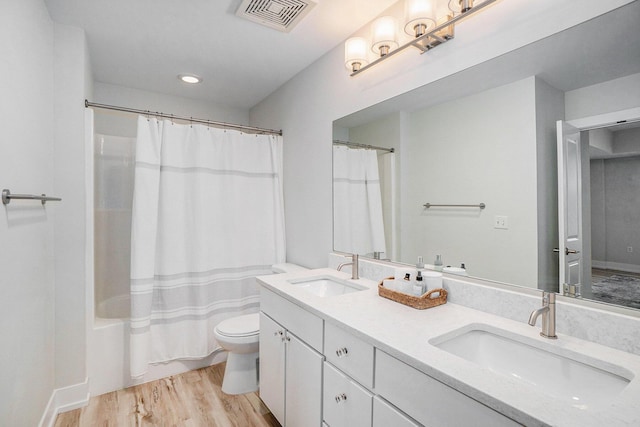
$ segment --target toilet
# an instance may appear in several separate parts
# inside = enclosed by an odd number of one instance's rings
[[[218,324],[214,331],[215,338],[221,347],[228,352],[222,387],[223,392],[231,395],[248,393],[257,391],[259,383],[258,372],[259,340],[259,313],[238,316],[224,320]],[[286,273],[307,270],[306,268],[290,263],[272,265],[273,274]]]

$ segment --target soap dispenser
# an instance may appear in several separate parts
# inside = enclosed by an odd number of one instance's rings
[[[434,262],[434,269],[437,271],[441,271],[443,270],[443,266],[442,259],[440,254],[439,254],[435,256],[437,257],[436,258]]]

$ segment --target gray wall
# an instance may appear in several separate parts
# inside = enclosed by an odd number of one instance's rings
[[[554,88],[539,78],[535,78],[536,148],[537,208],[537,230],[538,288],[550,291],[558,291],[559,269],[558,256],[552,252],[553,248],[558,247],[558,228],[557,141],[556,120],[564,118],[564,93]]]
[[[604,263],[610,268],[640,272],[640,214],[640,156],[621,158],[614,158],[603,160],[596,160],[591,162],[592,203],[593,227],[594,231],[593,240],[593,258],[600,263]],[[627,247],[632,247],[633,252],[628,252]]]
[[[55,119],[55,147],[53,160],[57,166],[54,172],[55,190],[64,200],[56,207],[55,232],[56,255],[55,260],[55,307],[56,355],[55,359],[56,389],[86,382],[86,306],[87,262],[85,250],[86,246],[87,200],[85,165],[85,158],[88,148],[85,142],[84,99],[90,96],[92,76],[88,66],[89,62],[84,30],[55,23],[54,97]]]
[[[205,101],[147,91],[99,82],[94,83],[94,97],[91,101],[105,104],[121,106],[137,109],[163,112],[165,113],[238,124],[249,124],[249,110],[225,107],[223,103],[216,104]],[[137,130],[137,115],[107,110],[98,109],[95,119],[95,129],[96,133],[118,136],[135,137]]]
[[[54,342],[54,223],[60,203],[48,203],[45,209],[37,202],[15,201],[7,206],[0,205],[0,264],[2,271],[0,278],[0,367],[0,424],[11,426],[37,426],[54,386],[55,347]],[[0,78],[0,115],[3,125],[3,138],[0,144],[0,187],[9,189],[15,193],[38,193],[56,194],[53,180],[54,130],[54,27],[42,0],[3,1],[0,16],[0,51],[1,55]]]
[[[585,0],[578,9],[572,1],[543,0],[527,4],[527,13],[523,14],[517,2],[502,2],[456,27],[456,40],[423,56],[413,52],[395,56],[386,63],[355,77],[349,77],[344,67],[344,53],[342,43],[289,81],[251,110],[252,125],[283,128],[284,133],[285,204],[287,223],[287,256],[289,260],[310,267],[327,266],[327,254],[332,248],[332,198],[331,155],[332,121],[408,91],[425,85],[592,18],[628,2],[614,1]],[[360,33],[365,34],[369,28],[363,28]]]
[[[602,268],[606,267],[606,228],[605,205],[604,159],[595,159],[590,161],[591,213],[592,246],[591,250],[593,263],[594,267]]]
[[[470,275],[537,288],[537,210],[536,155],[535,90],[534,77],[523,80],[409,114],[407,140],[404,148],[408,154],[402,163],[401,245],[405,250],[402,261],[414,263],[419,255],[430,263],[441,253],[444,265],[460,266],[464,262]],[[469,204],[486,203],[486,209],[423,209],[425,202],[436,204]],[[508,216],[509,229],[496,229],[493,225],[494,215]]]

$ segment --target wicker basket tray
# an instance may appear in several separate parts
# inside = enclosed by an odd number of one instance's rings
[[[425,309],[445,304],[447,300],[447,291],[443,289],[433,289],[421,296],[416,296],[410,295],[389,289],[383,286],[383,280],[378,284],[378,292],[380,296],[417,309]],[[439,296],[432,297],[432,295],[439,292]],[[394,279],[392,276],[384,280]]]

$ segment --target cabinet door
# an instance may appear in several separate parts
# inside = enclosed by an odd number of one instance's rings
[[[332,427],[371,427],[372,421],[371,415],[372,411],[372,394],[358,384],[353,380],[333,366],[325,362],[324,367],[323,416],[324,421]]]
[[[322,365],[324,357],[292,334],[287,331],[286,342],[287,351],[286,355],[285,420],[284,427],[301,427],[320,426],[322,421],[321,407],[322,399]]]
[[[391,426],[396,427],[419,427],[419,424],[410,419],[409,418],[383,399],[376,395],[373,399],[373,427],[387,427]]]
[[[276,322],[261,312],[260,317],[259,361],[260,373],[260,397],[278,421],[284,425],[285,405],[285,346],[284,341],[286,336],[284,328]]]
[[[475,426],[510,427],[519,425],[511,419],[442,383],[410,366],[381,351],[376,349],[375,384],[376,393],[422,424],[429,426],[451,427],[466,426]]]

